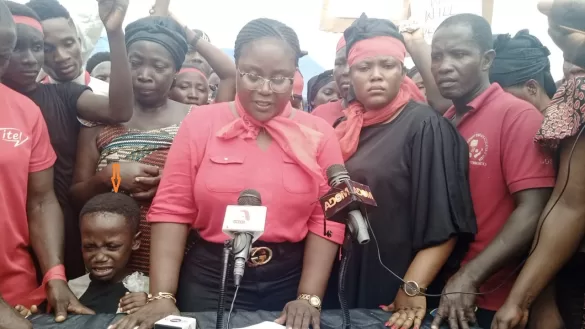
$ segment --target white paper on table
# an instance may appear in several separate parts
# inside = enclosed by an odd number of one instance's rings
[[[274,322],[272,322],[267,321],[259,324],[243,328],[236,328],[239,329],[281,329],[286,327],[281,325],[280,325]]]

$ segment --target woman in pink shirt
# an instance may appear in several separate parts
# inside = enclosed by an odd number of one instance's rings
[[[235,46],[235,58],[238,71],[236,102],[214,104],[194,109],[183,122],[168,156],[164,175],[148,216],[152,229],[150,283],[151,294],[158,298],[113,326],[117,329],[131,329],[139,325],[147,327],[167,315],[179,312],[213,311],[217,309],[223,244],[229,237],[221,232],[226,206],[236,204],[241,191],[253,188],[261,193],[262,202],[267,209],[265,232],[252,247],[265,247],[272,251],[272,258],[247,269],[235,301],[235,309],[284,311],[277,321],[290,327],[307,329],[309,325],[318,326],[320,319],[320,304],[339,245],[343,241],[344,225],[327,223],[328,232],[324,233],[324,216],[316,200],[329,190],[323,173],[330,165],[343,163],[339,145],[333,129],[324,121],[292,107],[290,101],[300,50],[298,38],[290,27],[270,19],[256,19],[247,24],[238,35]],[[185,245],[190,232],[197,237],[193,247],[185,254]],[[233,283],[229,279],[227,295],[230,300],[234,296]]]

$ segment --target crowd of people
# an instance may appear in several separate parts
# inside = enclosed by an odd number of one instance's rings
[[[443,324],[453,329],[585,328],[584,238],[585,180],[581,163],[585,156],[585,33],[561,26],[563,11],[585,20],[585,3],[577,0],[557,0],[538,5],[549,18],[549,34],[565,55],[563,80],[555,81],[551,74],[550,51],[526,29],[512,35],[493,35],[489,22],[476,14],[455,14],[439,25],[429,46],[420,27],[410,24],[398,27],[388,20],[360,17],[344,32],[336,46],[334,67],[308,80],[306,98],[298,60],[306,55],[293,28],[269,18],[253,19],[240,30],[235,43],[233,60],[213,44],[205,32],[190,29],[170,13],[155,12],[123,27],[129,0],[97,0],[110,49],[83,62],[79,31],[69,13],[57,0],[32,0],[26,5],[0,0],[0,102],[3,108],[0,123],[0,240],[0,329],[31,329],[30,314],[53,311],[56,322],[64,322],[69,314],[126,313],[111,329],[148,329],[164,317],[181,312],[215,311],[218,305],[225,234],[221,231],[225,210],[245,189],[257,189],[267,212],[265,232],[252,250],[268,252],[271,257],[251,259],[238,291],[229,277],[227,295],[238,310],[283,311],[276,322],[293,329],[319,328],[321,309],[340,309],[337,287],[340,249],[347,229],[343,223],[327,222],[317,199],[330,191],[325,171],[333,164],[345,164],[353,180],[370,186],[378,206],[368,210],[368,221],[376,242],[354,246],[344,284],[348,307],[389,311],[385,326],[395,329],[420,329],[430,313],[433,329]],[[404,67],[408,53],[416,66]]]

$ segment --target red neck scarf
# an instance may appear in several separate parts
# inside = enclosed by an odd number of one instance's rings
[[[343,157],[346,162],[356,152],[362,128],[382,123],[387,121],[393,117],[412,99],[417,101],[424,102],[425,98],[412,80],[408,77],[404,77],[400,88],[395,98],[383,108],[375,111],[367,111],[361,103],[357,100],[350,103],[348,107],[344,112],[347,120],[339,124],[336,129],[340,144]],[[351,66],[367,58],[379,56],[393,56],[403,63],[405,58],[406,50],[404,44],[396,38],[383,36],[364,40],[358,42],[353,45],[348,54],[348,65]]]
[[[289,102],[280,114],[265,122],[260,122],[256,120],[246,112],[237,95],[234,104],[239,117],[218,131],[217,136],[222,139],[230,139],[238,137],[244,139],[256,139],[263,128],[283,151],[306,171],[311,176],[318,181],[323,179],[323,174],[322,169],[317,162],[318,149],[324,134],[311,128],[303,125],[290,118],[295,115],[295,111]]]

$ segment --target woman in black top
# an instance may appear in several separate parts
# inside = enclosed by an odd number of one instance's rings
[[[329,70],[311,78],[308,83],[307,99],[308,105],[308,112],[312,112],[317,107],[323,104],[331,102],[336,102],[340,97],[339,89],[333,77],[333,70]]]
[[[353,180],[370,186],[378,205],[368,214],[372,232],[377,238],[366,245],[355,245],[346,283],[346,296],[350,308],[374,308],[394,302],[394,313],[387,325],[399,328],[419,328],[426,313],[427,303],[424,293],[455,250],[457,243],[468,242],[476,231],[475,217],[472,208],[467,176],[468,166],[468,149],[466,143],[451,124],[428,106],[417,102],[425,99],[414,83],[406,77],[403,63],[406,52],[402,37],[394,24],[386,20],[370,19],[363,16],[344,32],[347,45],[347,55],[354,97],[345,113],[345,119],[336,128],[347,168]],[[404,279],[405,285],[379,264],[376,240],[379,246],[380,257],[385,266]]]
[[[122,28],[125,11],[124,6],[111,11],[107,4],[100,2],[100,12],[110,13],[101,16],[109,36],[111,50],[112,68],[109,99],[104,96],[94,94],[89,87],[75,83],[57,84],[37,84],[36,79],[44,62],[44,39],[41,24],[35,12],[23,5],[8,1],[6,2],[17,23],[17,44],[11,57],[9,66],[3,78],[3,83],[14,90],[28,97],[38,105],[46,122],[52,145],[57,155],[54,177],[55,192],[64,214],[65,224],[65,264],[68,278],[73,279],[84,274],[85,270],[81,256],[81,248],[77,216],[69,198],[69,189],[72,183],[80,124],[77,118],[107,123],[120,123],[128,120],[132,117],[133,96],[132,83]]]

